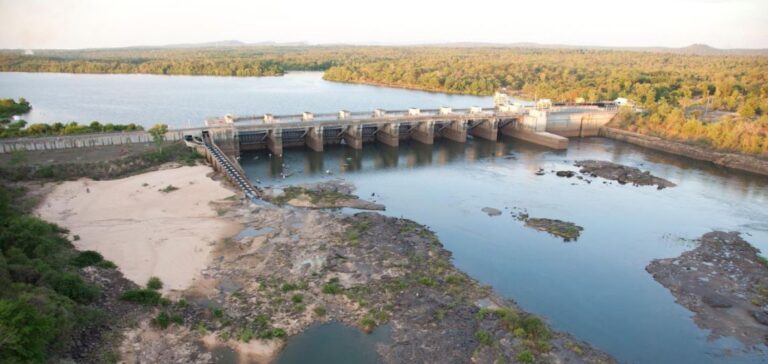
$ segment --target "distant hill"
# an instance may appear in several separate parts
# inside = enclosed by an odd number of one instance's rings
[[[639,47],[628,47],[552,44],[545,44],[530,42],[498,43],[488,42],[459,42],[416,44],[405,45],[401,44],[373,43],[360,44],[342,43],[312,44],[304,42],[262,42],[248,43],[237,40],[218,41],[197,43],[188,43],[161,45],[149,45],[109,48],[74,49],[70,50],[48,49],[33,50],[35,54],[76,54],[80,52],[96,52],[130,50],[185,49],[265,47],[339,47],[343,48],[366,47],[390,47],[397,48],[402,47],[407,48],[430,47],[463,48],[509,48],[542,49],[589,50],[607,50],[699,55],[768,55],[768,49],[722,49],[703,44],[694,44],[684,47],[661,47],[657,46]],[[22,50],[0,49],[0,53],[15,52],[25,52]]]
[[[481,48],[487,47],[510,48],[549,49],[569,49],[602,50],[635,51],[641,52],[664,53],[701,55],[768,55],[768,49],[720,49],[704,44],[694,44],[684,47],[623,47],[601,46],[575,45],[553,44],[544,44],[528,42],[502,43],[468,42],[459,42],[455,43],[426,44],[422,46],[438,47]],[[416,47],[420,45],[413,45]]]

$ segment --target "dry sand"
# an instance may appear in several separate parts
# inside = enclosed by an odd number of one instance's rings
[[[208,263],[210,252],[216,242],[234,235],[243,227],[240,223],[221,218],[210,203],[235,194],[207,176],[212,170],[206,166],[195,166],[161,170],[111,181],[96,181],[85,179],[61,183],[55,186],[38,207],[37,214],[42,218],[68,228],[72,236],[79,235],[79,240],[73,242],[79,250],[95,250],[116,264],[126,277],[140,285],[144,285],[150,276],[157,276],[164,282],[164,291],[187,289],[197,278],[200,272]],[[158,191],[171,184],[180,189],[170,192]]]

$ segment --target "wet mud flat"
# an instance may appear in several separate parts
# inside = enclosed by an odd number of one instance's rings
[[[692,250],[682,253],[678,258],[658,259],[653,261],[645,268],[658,282],[670,290],[679,304],[694,312],[694,320],[699,327],[711,330],[711,337],[716,338],[724,336],[734,337],[747,346],[754,346],[763,343],[768,343],[768,262],[758,254],[758,250],[747,242],[736,232],[713,231],[705,234],[699,240],[699,246]]]

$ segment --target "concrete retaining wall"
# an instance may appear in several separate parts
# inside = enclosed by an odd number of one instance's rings
[[[623,130],[606,127],[600,129],[600,136],[625,142],[668,153],[698,160],[711,162],[718,165],[749,172],[768,176],[768,159],[763,159],[751,156],[733,153],[727,153],[714,151],[700,147],[663,139],[658,137],[649,136]]]
[[[8,153],[21,150],[25,151],[48,150],[76,148],[141,143],[150,143],[154,141],[152,137],[147,131],[139,131],[135,132],[109,133],[99,133],[75,135],[44,137],[9,139],[0,139],[0,153]],[[183,140],[186,129],[170,130],[164,138],[168,141],[176,141]]]

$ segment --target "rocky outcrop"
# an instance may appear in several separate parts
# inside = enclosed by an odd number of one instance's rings
[[[658,259],[651,262],[645,269],[660,283],[671,291],[677,302],[694,312],[694,320],[698,326],[710,330],[713,338],[724,336],[734,337],[749,346],[768,342],[768,262],[758,255],[759,250],[752,246],[741,238],[739,233],[714,231],[703,235],[697,248],[683,253],[678,258]]]

